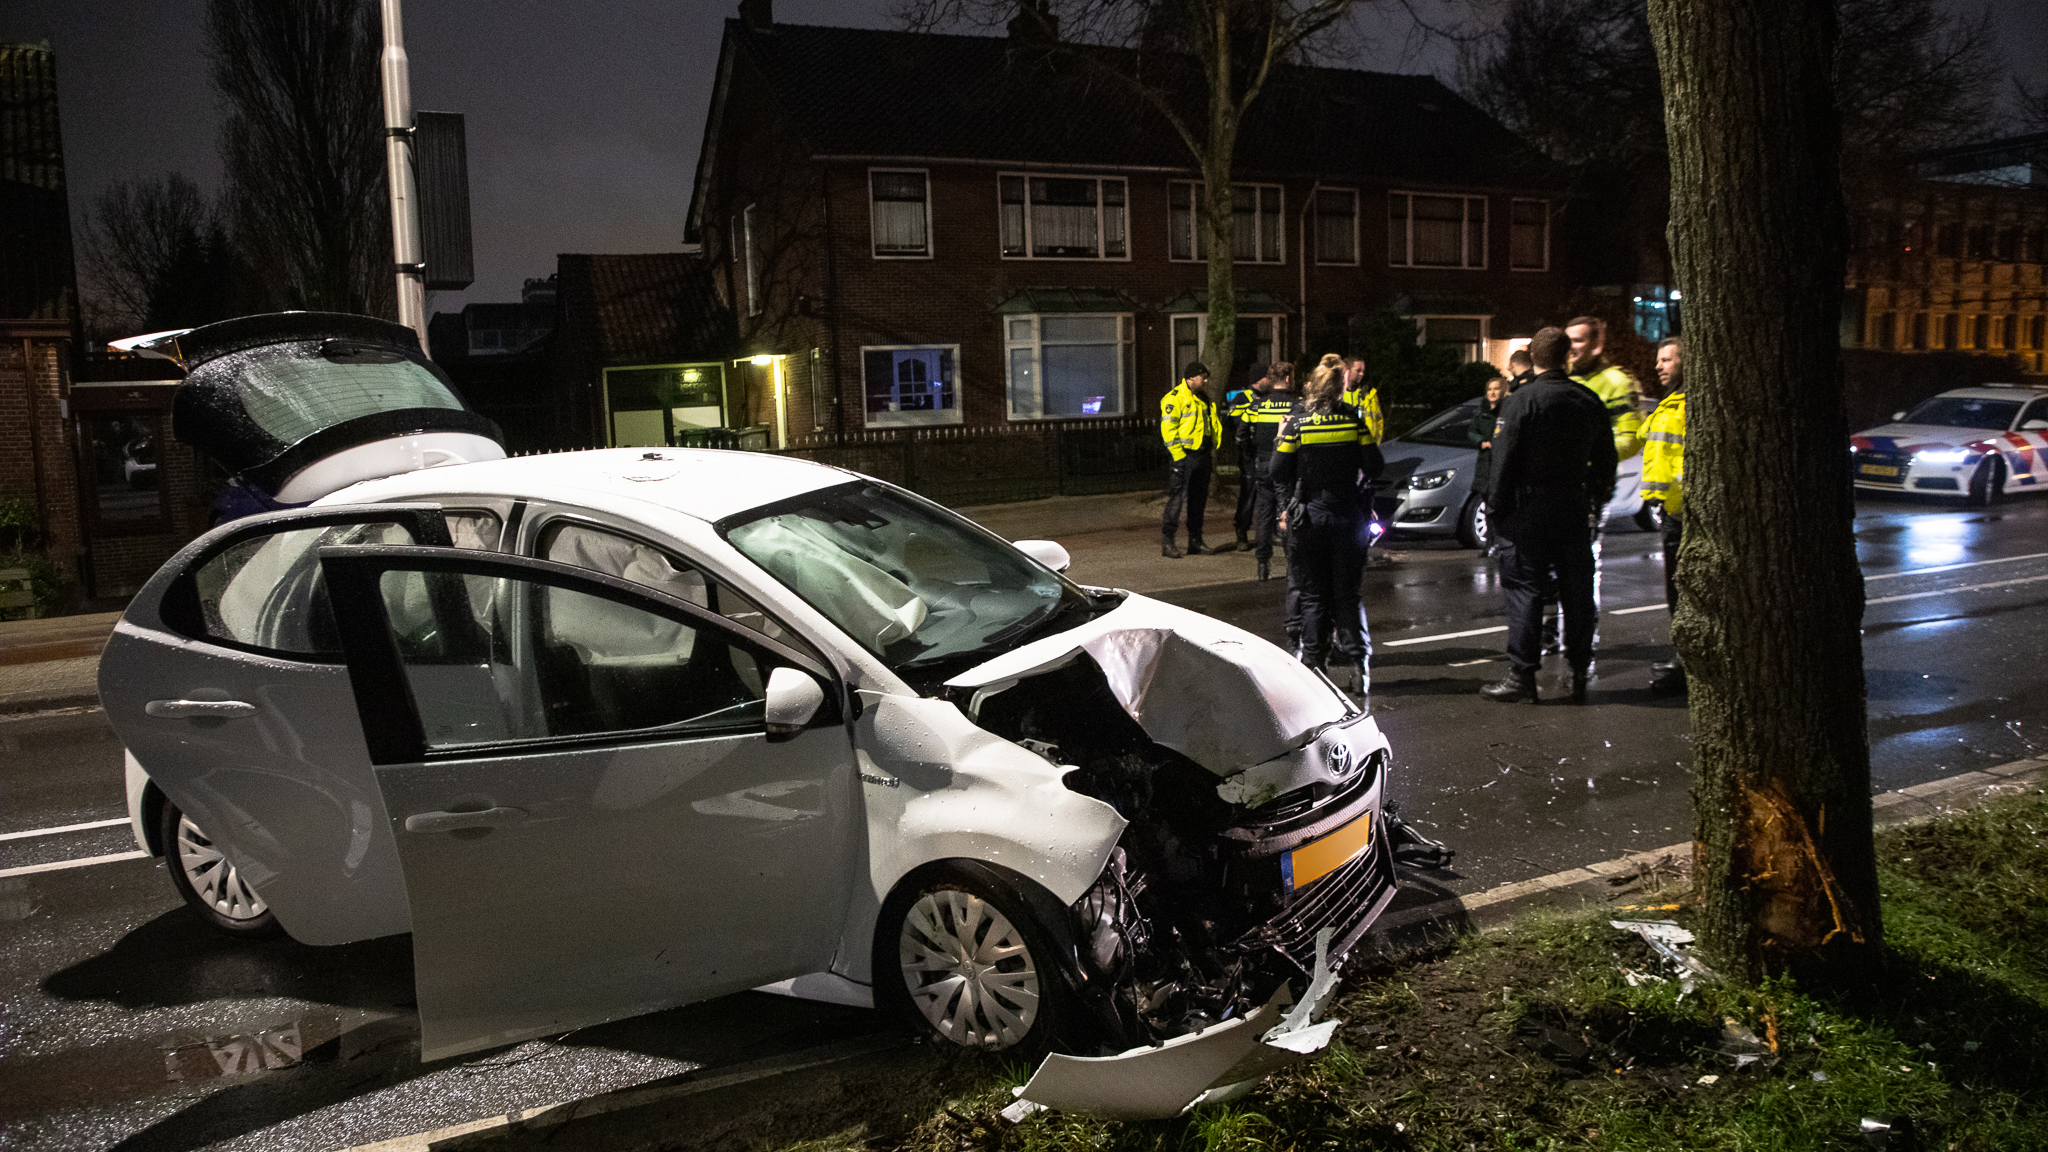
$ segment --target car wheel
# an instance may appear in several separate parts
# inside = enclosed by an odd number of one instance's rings
[[[1457,527],[1457,538],[1462,546],[1473,549],[1482,549],[1490,543],[1490,526],[1488,512],[1483,497],[1475,493],[1469,497],[1461,510]]]
[[[1645,503],[1634,514],[1633,519],[1639,529],[1646,532],[1651,532],[1660,530],[1660,525],[1655,508]]]
[[[228,934],[248,938],[266,938],[282,934],[282,929],[267,905],[204,831],[174,804],[166,801],[161,809],[161,838],[174,886],[187,903],[212,927]]]
[[[1988,506],[2004,496],[2005,469],[2002,457],[1995,453],[1991,453],[1981,462],[1971,477],[1968,490],[1968,502],[1974,506]]]
[[[941,864],[902,886],[884,903],[876,927],[873,970],[878,1006],[890,1010],[917,1030],[957,1048],[1034,1058],[1045,1051],[1068,1015],[1069,987],[1050,935],[1015,889],[989,870],[964,861]]]

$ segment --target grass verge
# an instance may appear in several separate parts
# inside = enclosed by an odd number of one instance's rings
[[[1786,978],[1752,989],[1705,984],[1688,994],[1666,979],[1648,947],[1607,920],[1686,914],[1630,911],[1532,919],[1494,937],[1454,939],[1431,953],[1378,963],[1352,973],[1333,1013],[1348,1021],[1323,1057],[1268,1079],[1250,1097],[1170,1121],[1118,1122],[1047,1113],[1013,1126],[996,1115],[1027,1070],[970,1065],[951,1069],[944,1098],[895,1099],[869,1120],[840,1113],[837,1128],[796,1141],[762,1132],[744,1146],[806,1152],[1012,1150],[1019,1152],[1208,1152],[1225,1149],[1406,1149],[1451,1151],[1576,1149],[1795,1152],[1876,1147],[1998,1152],[2048,1148],[2048,862],[2048,795],[2037,790],[1939,821],[1879,833],[1879,855],[1890,959],[1883,977],[1854,997],[1815,995]],[[1863,1136],[1864,1118],[1889,1120],[1905,1134]]]

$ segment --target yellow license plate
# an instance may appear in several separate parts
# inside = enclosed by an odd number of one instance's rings
[[[1330,834],[1282,856],[1282,870],[1288,891],[1300,890],[1316,880],[1348,863],[1367,847],[1370,841],[1371,814],[1367,813]]]
[[[1898,476],[1901,470],[1897,467],[1871,464],[1862,464],[1860,468],[1861,473],[1868,475],[1891,476]]]

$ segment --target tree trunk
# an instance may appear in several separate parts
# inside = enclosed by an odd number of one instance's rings
[[[1648,0],[1662,78],[1672,178],[1669,242],[1685,309],[1684,365],[1689,391],[1685,520],[1675,640],[1688,669],[1695,747],[1696,869],[1703,939],[1738,980],[1789,969],[1853,980],[1881,950],[1860,633],[1863,591],[1852,535],[1853,513],[1837,335],[1845,264],[1845,222],[1838,179],[1839,129],[1830,83],[1837,24],[1831,0]]]
[[[1207,234],[1208,314],[1202,359],[1221,386],[1212,393],[1221,397],[1239,383],[1232,379],[1235,353],[1236,317],[1234,282],[1233,192],[1231,178],[1239,117],[1232,84],[1233,60],[1227,6],[1218,5],[1212,15],[1214,23],[1212,49],[1204,63],[1210,70],[1206,149],[1196,156],[1203,174],[1203,211],[1197,225]]]

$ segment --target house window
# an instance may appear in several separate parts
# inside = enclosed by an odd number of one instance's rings
[[[2020,229],[2016,227],[2008,227],[2000,230],[1997,235],[1996,244],[1997,259],[2003,262],[2015,262],[2019,260],[2021,248],[2021,236]]]
[[[1233,184],[1233,261],[1251,263],[1284,263],[1283,190],[1279,185]],[[1184,261],[1207,260],[1207,247],[1201,220],[1204,209],[1204,186],[1197,182],[1176,181],[1169,184],[1170,259]]]
[[[2038,350],[2048,347],[2048,315],[2035,315],[2028,324],[2031,331],[2029,342],[2031,348]]]
[[[1940,322],[1940,346],[1947,350],[1955,350],[1959,343],[1959,327],[1960,319],[1958,315],[1951,313],[1942,316]]]
[[[715,429],[724,426],[725,379],[723,365],[714,363],[639,366],[603,369],[602,379],[611,447],[641,446],[654,447],[687,446],[689,429]]]
[[[872,427],[962,423],[957,374],[958,345],[935,346],[871,346],[862,348],[866,425]]]
[[[1935,227],[1934,255],[1953,258],[1960,255],[1960,226],[1953,222],[1942,222]]]
[[[2011,317],[2006,316],[1993,317],[1992,326],[1992,334],[1993,346],[2002,349],[2009,350],[2013,348]]]
[[[1004,258],[1128,259],[1126,181],[1117,178],[999,175],[999,223],[1001,254]]]
[[[1987,223],[1970,226],[1967,233],[1967,257],[1971,259],[1988,259],[1991,254],[1992,228]]]
[[[1482,269],[1487,265],[1485,196],[1446,196],[1396,192],[1389,195],[1389,264],[1396,266],[1465,268]]]
[[[1123,415],[1128,411],[1130,383],[1134,374],[1134,317],[1130,314],[1053,313],[1004,317],[1008,410],[1012,420]]]
[[[1484,358],[1489,316],[1415,316],[1418,327],[1418,344],[1453,346],[1458,350],[1463,362],[1470,363]]]
[[[756,225],[757,205],[748,205],[742,213],[742,234],[748,316],[760,316],[763,310],[760,293]]]
[[[1516,198],[1511,205],[1510,266],[1512,270],[1545,271],[1549,264],[1549,201]]]
[[[2026,262],[2041,263],[2048,260],[2048,228],[2035,228],[2025,232],[2022,260]]]
[[[1226,386],[1211,393],[1213,397],[1247,382],[1240,371],[1252,365],[1264,365],[1274,360],[1282,343],[1278,338],[1284,334],[1285,317],[1281,315],[1240,315],[1237,320],[1232,365],[1208,364],[1213,379],[1222,380]],[[1170,317],[1174,346],[1173,381],[1177,382],[1186,364],[1201,360],[1206,339],[1207,314],[1184,314]]]
[[[1928,350],[1928,315],[1923,312],[1913,314],[1911,321],[1911,335],[1910,344],[1912,349],[1918,351]]]
[[[1980,314],[1972,318],[1971,327],[1971,347],[1980,350],[1984,350],[1990,347],[1989,339],[1990,333],[1989,325],[1990,319],[1989,315]]]
[[[1885,350],[1893,350],[1896,346],[1897,314],[1893,312],[1886,312],[1878,316],[1875,328],[1876,346]]]
[[[1323,189],[1317,192],[1315,203],[1316,234],[1315,241],[1317,263],[1354,265],[1358,262],[1357,193],[1351,190]]]
[[[927,175],[924,171],[870,170],[872,245],[873,256],[880,258],[930,257],[930,226]]]

